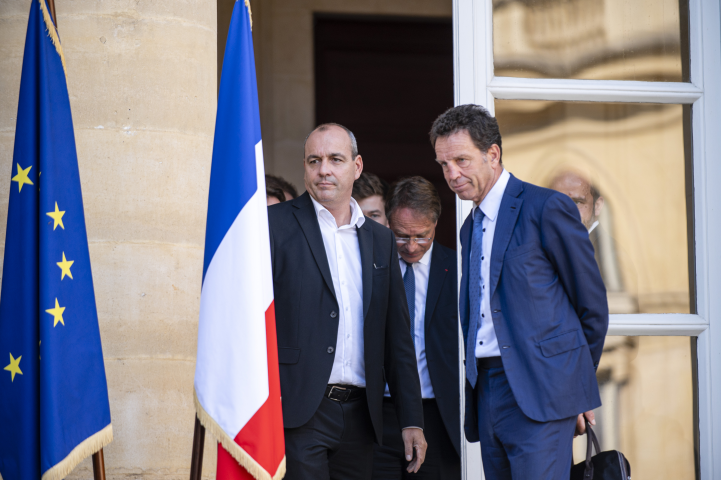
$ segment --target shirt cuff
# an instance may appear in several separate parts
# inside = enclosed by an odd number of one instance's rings
[[[415,428],[420,430],[423,431],[423,429],[419,427],[415,426],[407,426],[409,427],[405,427],[401,429],[403,430],[411,428]]]

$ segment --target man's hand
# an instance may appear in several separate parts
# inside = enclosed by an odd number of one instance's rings
[[[420,428],[411,427],[401,430],[405,448],[405,459],[410,462],[407,468],[408,473],[417,473],[425,459],[427,444],[423,432]]]
[[[574,437],[575,438],[586,433],[585,419],[587,419],[592,426],[596,425],[594,411],[588,411],[579,415],[577,421]]]

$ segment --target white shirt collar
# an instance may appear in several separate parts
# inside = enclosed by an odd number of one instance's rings
[[[592,225],[590,229],[588,231],[589,235],[599,224],[599,221],[595,221]]]
[[[423,256],[417,263],[419,263],[426,266],[430,264],[432,251],[434,246],[433,242],[428,250]],[[405,262],[399,253],[398,255],[399,259],[403,260]]]
[[[503,170],[499,178],[491,190],[482,201],[479,207],[486,217],[492,222],[494,222],[498,214],[505,190],[510,178],[510,173],[504,169]],[[476,207],[472,211],[473,218],[475,218]]]
[[[353,226],[360,228],[365,222],[365,218],[360,207],[352,196],[350,199],[351,219],[349,226]],[[333,221],[336,225],[336,228],[339,228],[335,219],[328,209],[314,199],[312,195],[309,194],[313,204],[317,216],[320,216],[320,212],[325,211]]]

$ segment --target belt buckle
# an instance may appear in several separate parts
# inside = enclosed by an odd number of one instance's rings
[[[339,402],[347,401],[350,395],[351,391],[350,389],[345,388],[337,386],[332,386],[330,391],[327,396],[331,400]],[[337,390],[337,395],[336,393]]]

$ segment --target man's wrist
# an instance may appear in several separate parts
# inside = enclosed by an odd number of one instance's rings
[[[424,430],[420,427],[414,426],[410,426],[402,428],[402,430],[410,429],[413,428],[418,429],[422,431]]]

